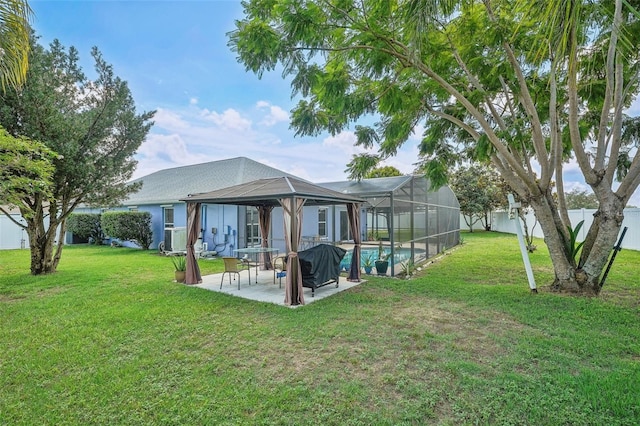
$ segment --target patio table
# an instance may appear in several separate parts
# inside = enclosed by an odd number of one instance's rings
[[[256,284],[257,282],[258,273],[258,269],[260,262],[260,254],[265,253],[269,253],[274,254],[274,252],[276,257],[279,253],[279,249],[275,248],[267,247],[246,247],[248,248],[236,249],[233,251],[238,254],[245,254],[249,257],[253,256],[255,260],[256,274],[255,272],[256,280]]]

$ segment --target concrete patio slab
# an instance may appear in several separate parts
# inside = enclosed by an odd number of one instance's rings
[[[238,289],[238,278],[231,275],[231,284],[229,281],[229,274],[224,276],[224,281],[221,289],[220,286],[223,275],[222,273],[216,274],[206,275],[202,277],[203,282],[192,286],[214,291],[229,294],[234,296],[257,301],[272,303],[279,305],[284,306],[285,290],[285,278],[282,279],[282,287],[280,287],[278,278],[274,278],[273,271],[258,271],[257,281],[256,283],[255,269],[252,269],[250,284],[246,271],[241,272],[240,277],[240,289]],[[346,276],[340,276],[338,288],[335,284],[329,284],[323,287],[316,289],[314,298],[310,288],[303,288],[305,304],[309,304],[340,292],[354,287],[365,282],[364,280],[358,283],[347,281]],[[305,306],[303,305],[298,305],[291,307]]]

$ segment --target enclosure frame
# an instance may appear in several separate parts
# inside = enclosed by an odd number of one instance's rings
[[[443,186],[437,189],[430,188],[429,182],[424,176],[412,175],[395,177],[366,179],[359,181],[349,181],[326,183],[320,185],[341,193],[355,195],[365,200],[363,206],[362,248],[372,250],[382,245],[389,258],[390,276],[396,276],[400,271],[396,270],[411,261],[418,264],[460,243],[460,207],[456,196],[448,186]]]

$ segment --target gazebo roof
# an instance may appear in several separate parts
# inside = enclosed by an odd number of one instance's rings
[[[179,201],[219,204],[226,204],[256,206],[280,206],[279,199],[294,197],[306,199],[305,205],[326,205],[356,203],[364,203],[364,200],[351,194],[338,192],[303,180],[288,176],[261,179],[205,193],[192,194]]]

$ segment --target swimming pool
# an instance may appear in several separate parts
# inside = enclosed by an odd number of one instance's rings
[[[395,250],[393,263],[396,264],[403,262],[411,258],[411,249],[405,248],[400,248]],[[374,261],[378,259],[378,248],[361,248],[361,267],[364,267],[365,260],[369,257]],[[345,255],[340,264],[340,270],[347,270],[350,268],[353,249],[350,249]],[[390,248],[386,248],[382,250],[390,261]],[[416,256],[417,255],[425,251],[420,249],[415,249]]]

